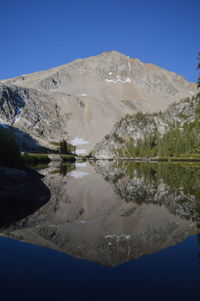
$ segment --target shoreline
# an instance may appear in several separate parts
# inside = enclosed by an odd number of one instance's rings
[[[152,162],[200,162],[200,157],[194,158],[196,157],[168,157],[150,158],[129,158],[125,157],[123,158],[119,158],[113,157],[115,158],[89,158],[89,160],[96,161],[102,160],[109,161],[125,161],[142,162],[147,162],[145,163]]]
[[[60,162],[75,162],[77,157],[72,154],[46,154],[28,153],[24,153],[26,154],[22,154],[20,158],[23,164],[30,163],[49,163],[53,161]]]

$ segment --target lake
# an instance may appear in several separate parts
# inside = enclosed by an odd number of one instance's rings
[[[200,165],[196,163],[138,163],[126,161],[98,161],[59,165],[53,164],[37,168],[50,192],[51,196],[48,202],[28,215],[1,225],[0,250],[1,254],[0,261],[0,284],[1,300],[140,300],[199,300],[200,270],[200,238],[199,234],[200,218]]]

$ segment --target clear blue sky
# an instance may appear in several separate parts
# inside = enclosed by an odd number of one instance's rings
[[[66,63],[80,57],[86,57],[98,54],[105,51],[116,50],[132,57],[136,57],[145,62],[153,63],[182,75],[190,81],[196,81],[198,74],[196,68],[197,54],[200,50],[200,0],[6,0],[0,0],[0,27],[1,31],[0,38],[0,79],[12,77],[23,74],[46,69]]]

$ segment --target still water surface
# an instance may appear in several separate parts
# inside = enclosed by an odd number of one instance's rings
[[[1,226],[0,231],[3,236],[0,240],[0,276],[1,300],[182,300],[199,300],[200,268],[200,240],[198,235],[200,219],[200,166],[193,164],[159,164],[105,161],[99,161],[95,163],[77,163],[73,165],[51,166],[39,169],[40,174],[44,175],[43,181],[50,191],[51,197],[47,203],[30,215]]]

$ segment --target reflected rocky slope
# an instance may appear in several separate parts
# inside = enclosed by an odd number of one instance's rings
[[[183,164],[173,163],[149,163],[139,162],[141,163],[122,161],[110,161],[105,164],[105,161],[98,161],[94,169],[103,176],[105,180],[112,184],[113,189],[117,195],[128,203],[133,202],[139,205],[146,204],[164,205],[169,210],[171,214],[179,216],[186,219],[195,221],[198,225],[200,222],[200,165],[196,163],[187,163]]]
[[[136,259],[145,254],[153,253],[178,243],[190,235],[197,233],[199,220],[199,203],[198,188],[199,182],[198,175],[200,170],[196,167],[161,164],[138,164],[127,162],[117,162],[99,161],[95,163],[76,163],[76,166],[69,165],[61,168],[52,166],[39,171],[45,176],[43,181],[51,192],[51,198],[49,202],[33,214],[12,225],[1,227],[1,233],[18,239],[49,247],[82,258],[98,262],[105,265],[114,266],[131,259]]]

